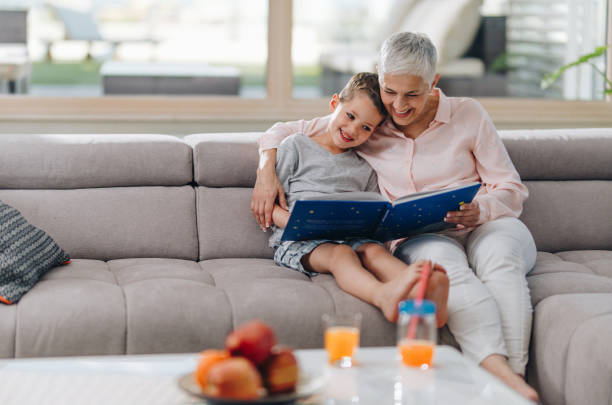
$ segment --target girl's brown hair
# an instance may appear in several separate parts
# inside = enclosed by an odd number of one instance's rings
[[[377,73],[361,72],[354,74],[339,94],[339,98],[341,102],[351,101],[357,93],[362,92],[367,95],[383,118],[387,116],[387,111],[381,100],[380,87]]]

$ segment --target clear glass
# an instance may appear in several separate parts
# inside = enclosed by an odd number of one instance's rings
[[[425,369],[431,367],[433,358],[434,351],[437,340],[437,328],[435,316],[435,308],[433,313],[425,313],[417,307],[415,310],[400,310],[397,328],[398,333],[397,340],[398,350],[404,365],[414,367],[418,367]]]
[[[293,95],[297,98],[329,97],[340,90],[353,74],[360,71],[374,71],[380,44],[392,33],[409,30],[427,33],[439,50],[438,72],[441,76],[437,86],[449,96],[486,97],[521,97],[598,100],[604,97],[605,78],[598,71],[605,72],[605,55],[592,60],[593,65],[585,64],[568,70],[549,88],[543,89],[540,84],[545,74],[549,73],[606,43],[607,0],[574,1],[560,0],[490,0],[463,2],[451,0],[405,1],[331,0],[294,0],[293,12],[292,55],[294,84]]]
[[[327,314],[323,315],[324,331],[324,343],[328,355],[329,364],[344,368],[356,365],[356,355],[359,344],[360,329],[362,316],[359,312],[355,314],[339,314],[331,315]]]
[[[27,63],[31,71],[28,76],[28,85],[18,92],[36,96],[65,97],[90,97],[121,94],[216,95],[262,98],[266,96],[266,80],[268,13],[268,0],[193,0],[187,1],[129,0],[62,1],[14,0],[14,7],[28,10],[26,47]],[[2,64],[2,46],[0,42],[0,67]]]

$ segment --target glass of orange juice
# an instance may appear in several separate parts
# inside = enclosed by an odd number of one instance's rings
[[[425,369],[431,367],[437,338],[437,326],[435,316],[436,307],[434,302],[427,300],[406,300],[399,303],[399,318],[397,327],[398,333],[398,338],[397,343],[403,364],[408,366],[419,367]]]
[[[330,364],[344,368],[356,365],[355,357],[359,342],[361,316],[360,312],[355,314],[341,314],[331,315],[327,314],[323,315],[324,329],[324,342]]]

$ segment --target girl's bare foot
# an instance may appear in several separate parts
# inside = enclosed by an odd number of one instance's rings
[[[425,298],[432,301],[436,304],[436,314],[437,326],[441,327],[446,324],[448,317],[447,305],[449,289],[449,280],[444,269],[436,263],[431,270],[429,278],[427,282],[427,287],[425,293]],[[431,263],[425,260],[421,259],[411,264],[406,271],[412,273],[417,272],[421,273],[427,264],[431,265]],[[406,298],[417,298],[417,295],[420,289],[420,284],[417,284],[409,293]]]
[[[445,272],[441,271],[437,271],[441,268],[436,265],[433,272],[430,275],[426,292],[425,297],[436,303],[436,313],[437,327],[440,328],[446,324],[448,317],[448,312],[447,308],[449,289],[449,279]]]
[[[406,271],[401,274],[392,280],[385,283],[382,283],[374,298],[374,302],[381,310],[386,319],[392,322],[397,322],[398,314],[398,306],[400,302],[406,298],[411,290],[415,287],[419,280],[420,272],[416,271]]]
[[[485,369],[500,379],[500,380],[526,398],[536,403],[539,402],[539,396],[535,390],[525,382],[522,376],[513,372],[508,365],[505,357],[497,354],[493,354],[485,358],[480,364]]]

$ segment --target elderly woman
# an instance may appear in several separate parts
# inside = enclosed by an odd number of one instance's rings
[[[447,97],[435,86],[440,76],[436,74],[437,52],[431,41],[422,34],[403,32],[390,36],[381,46],[378,69],[382,100],[390,116],[357,152],[377,171],[380,191],[391,200],[407,194],[445,188],[480,181],[482,186],[472,203],[463,205],[460,211],[449,212],[445,220],[456,225],[453,229],[439,233],[420,235],[391,243],[390,247],[396,256],[408,263],[424,258],[430,258],[444,267],[450,279],[450,290],[448,304],[448,326],[466,356],[475,361],[529,399],[537,401],[539,395],[523,380],[527,360],[532,314],[529,292],[525,276],[535,264],[536,250],[532,236],[524,224],[518,219],[528,192],[519,177],[488,114],[477,101],[467,98]],[[275,124],[260,139],[260,164],[250,209],[263,229],[271,225],[271,213],[277,197],[279,205],[286,208],[284,193],[276,177],[274,167],[277,146],[284,137],[294,133],[316,134],[319,129],[323,130],[329,118]]]

